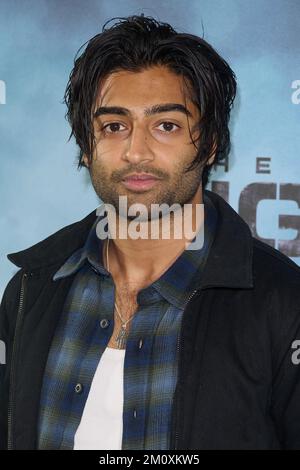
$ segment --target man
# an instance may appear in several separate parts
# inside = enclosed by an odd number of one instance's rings
[[[226,62],[200,37],[175,32],[171,26],[143,16],[125,18],[91,39],[82,55],[76,59],[65,94],[69,121],[80,150],[79,165],[88,169],[95,192],[107,209],[105,214],[94,211],[81,221],[66,227],[30,248],[7,256],[20,269],[8,284],[2,300],[0,339],[6,344],[6,365],[1,365],[1,447],[13,449],[300,449],[300,372],[297,349],[300,338],[300,268],[278,251],[252,237],[248,226],[221,197],[205,189],[212,165],[226,157],[230,147],[228,121],[236,89],[235,75]],[[155,217],[160,229],[158,237],[121,237],[118,230],[124,222],[128,234],[133,215],[120,206],[120,197],[125,197],[129,209],[136,205],[147,209],[147,216],[140,216],[141,228],[149,236],[151,217],[149,212],[153,204],[191,208],[191,220],[196,236],[162,237],[168,212]],[[181,225],[179,208],[169,219],[173,230]],[[98,229],[103,221],[111,238],[101,239]],[[204,244],[192,250],[193,243],[204,230]],[[197,218],[199,208],[204,207],[204,213]]]

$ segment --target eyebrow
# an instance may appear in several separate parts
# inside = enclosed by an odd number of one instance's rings
[[[150,116],[161,113],[166,112],[175,111],[180,112],[189,117],[193,117],[192,113],[183,105],[178,103],[168,103],[164,104],[160,104],[154,105],[152,107],[144,109],[144,116]],[[106,107],[98,107],[94,114],[94,119],[101,115],[112,114],[120,115],[125,116],[130,116],[130,110],[126,108],[117,106],[110,106]]]

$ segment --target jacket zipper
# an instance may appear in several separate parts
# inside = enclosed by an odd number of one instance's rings
[[[21,329],[23,318],[23,309],[25,293],[25,288],[27,280],[31,273],[27,272],[24,272],[22,277],[20,294],[19,303],[14,336],[13,343],[11,365],[10,377],[9,390],[8,418],[8,450],[13,450],[13,415],[14,411],[15,391],[15,367],[17,360],[19,347],[18,340],[18,336]]]
[[[176,410],[175,427],[175,445],[174,450],[177,450],[178,442],[179,438],[178,427],[178,413]],[[180,359],[181,339],[181,332],[178,336],[177,349],[177,356],[179,359],[179,369],[178,369],[180,372],[181,359]],[[201,290],[201,288],[198,288],[191,293],[184,307],[184,309],[183,316],[185,312],[188,304],[194,296],[195,294]],[[178,399],[177,397],[177,401],[178,403]]]

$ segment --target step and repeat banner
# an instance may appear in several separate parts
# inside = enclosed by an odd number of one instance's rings
[[[85,170],[77,171],[77,149],[74,141],[67,142],[70,130],[64,116],[66,110],[62,100],[74,57],[79,47],[100,31],[104,23],[111,18],[141,13],[169,23],[176,29],[204,37],[225,58],[237,75],[238,91],[231,119],[232,150],[227,161],[213,170],[208,188],[220,194],[248,223],[254,236],[283,252],[300,265],[300,6],[300,0],[116,0],[0,0],[0,194],[1,202],[0,225],[0,300],[5,286],[17,268],[7,260],[6,255],[33,245],[64,226],[82,218],[98,206],[98,201]]]

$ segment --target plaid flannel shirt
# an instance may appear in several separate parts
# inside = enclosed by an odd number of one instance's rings
[[[178,343],[183,312],[188,298],[201,278],[204,266],[212,243],[217,221],[217,212],[209,198],[204,193],[204,246],[198,250],[185,250],[159,279],[140,291],[137,296],[138,308],[132,320],[126,345],[124,365],[124,395],[122,449],[129,450],[169,450],[172,403],[177,380],[178,358]],[[96,368],[113,332],[114,322],[113,314],[115,289],[113,279],[104,267],[102,261],[102,240],[97,237],[96,226],[101,216],[98,216],[91,228],[85,244],[68,259],[53,277],[54,281],[67,276],[74,276],[49,352],[42,386],[38,427],[38,449],[73,449],[75,433],[80,422]]]

